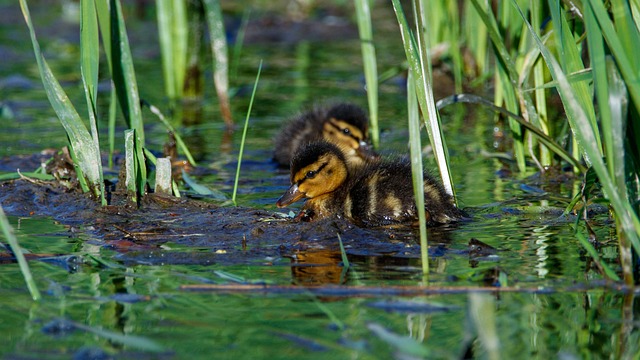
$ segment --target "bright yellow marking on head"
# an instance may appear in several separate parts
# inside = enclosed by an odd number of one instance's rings
[[[303,168],[296,173],[292,179],[294,183],[299,183],[299,190],[308,198],[312,198],[335,191],[346,179],[347,175],[347,171],[346,166],[343,161],[334,154],[329,153],[320,156],[318,160],[312,164]],[[314,178],[306,178],[306,174],[310,171],[318,171]]]
[[[332,143],[353,149],[358,149],[360,145],[359,141],[364,138],[361,130],[345,121],[332,118],[323,124],[323,138]],[[348,128],[350,135],[346,134],[342,131]]]

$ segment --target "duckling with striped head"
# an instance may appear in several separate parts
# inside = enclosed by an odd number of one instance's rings
[[[335,145],[321,140],[302,147],[297,151],[291,163],[291,186],[275,204],[281,208],[304,198],[308,199],[297,218],[306,221],[312,221],[334,215],[341,216],[360,226],[371,227],[408,223],[416,223],[418,215],[414,199],[410,163],[402,160],[393,161],[389,160],[370,161],[357,168],[348,167],[343,151]],[[446,193],[442,186],[425,172],[424,177],[425,207],[428,226],[456,221],[465,217],[465,213],[456,207],[452,197]]]
[[[302,145],[323,139],[337,145],[344,152],[345,158],[349,166],[362,166],[365,161],[376,158],[376,154],[368,143],[368,118],[365,112],[357,105],[346,103],[339,103],[334,105],[317,107],[300,115],[290,122],[278,135],[275,140],[275,146],[273,158],[281,166],[288,167],[297,149]]]

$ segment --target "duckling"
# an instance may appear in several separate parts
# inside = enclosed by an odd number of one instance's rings
[[[319,141],[300,147],[291,162],[291,187],[277,200],[276,205],[281,208],[304,198],[308,199],[297,218],[304,221],[312,221],[334,215],[341,216],[359,226],[372,227],[406,223],[415,223],[418,218],[414,197],[410,162],[403,160],[385,160],[371,161],[358,168],[349,168],[344,154],[338,147],[325,141]],[[435,179],[425,173],[424,178],[425,207],[428,226],[452,222],[466,217],[465,213],[454,205],[453,199]]]
[[[293,155],[301,145],[322,139],[337,144],[343,151],[349,166],[360,166],[367,160],[377,157],[367,142],[368,138],[368,118],[365,112],[357,105],[346,103],[339,103],[331,106],[317,107],[300,115],[289,123],[279,134],[275,140],[274,160],[283,167],[289,167]]]

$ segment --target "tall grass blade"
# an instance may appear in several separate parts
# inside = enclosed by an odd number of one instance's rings
[[[591,159],[591,164],[601,182],[605,195],[611,203],[622,230],[633,246],[637,254],[640,254],[640,221],[629,203],[627,194],[621,194],[617,188],[614,181],[609,175],[608,170],[600,156],[601,149],[597,146],[597,142],[594,133],[597,129],[592,127],[588,117],[584,110],[560,65],[540,39],[526,19],[520,8],[514,3],[520,15],[524,19],[530,32],[541,52],[552,76],[558,83],[558,90],[566,111],[567,115],[571,122],[571,126],[576,138],[579,139],[587,156]]]
[[[378,149],[379,143],[378,112],[378,78],[376,54],[373,38],[369,0],[354,0],[357,21],[359,32],[366,85],[366,90],[369,108],[370,125],[370,129],[373,146]]]
[[[245,120],[241,142],[238,157],[238,161],[235,178],[233,191],[232,198],[232,203],[237,206],[236,198],[241,166],[242,159],[248,126],[250,116],[256,92],[259,80],[262,67],[262,61],[261,59],[259,66],[251,96]]]
[[[421,77],[417,86],[424,88],[425,101],[422,105],[422,111],[424,124],[427,130],[443,184],[447,192],[455,198],[455,192],[449,166],[449,160],[448,151],[442,130],[440,117],[436,107],[433,92],[433,82],[431,61],[431,57],[429,52],[430,46],[426,31],[430,28],[426,14],[428,11],[424,0],[414,1],[414,9],[416,21],[417,46],[420,62]]]
[[[109,2],[110,15],[111,45],[111,52],[112,76],[121,109],[129,128],[136,130],[137,141],[144,146],[145,140],[142,113],[141,114],[140,100],[133,62],[124,20],[122,12],[120,0],[105,0]],[[144,178],[146,180],[146,172]]]
[[[420,237],[421,255],[423,275],[428,279],[429,271],[428,242],[426,227],[426,219],[424,199],[424,180],[423,175],[422,152],[420,133],[420,126],[419,107],[417,101],[413,74],[410,70],[407,82],[408,122],[409,134],[410,154],[412,170],[412,177],[415,201],[418,213]]]
[[[109,7],[109,0],[94,0],[102,41],[105,54],[110,73],[113,74],[111,43],[111,24],[110,19],[111,13]],[[108,145],[109,149],[108,164],[109,168],[113,168],[113,156],[115,148],[115,130],[117,107],[117,96],[115,87],[112,81],[111,85],[108,120]]]
[[[498,60],[498,69],[497,74],[498,78],[496,86],[497,95],[496,100],[503,99],[508,110],[512,112],[518,112],[518,99],[522,98],[517,85],[518,75],[515,64],[510,55],[502,37],[499,32],[497,22],[490,9],[486,9],[479,4],[477,0],[470,0],[480,18],[483,22],[487,30],[487,32],[494,46],[493,47]],[[514,138],[514,154],[520,171],[524,173],[526,166],[523,139],[523,134],[518,124],[510,119],[509,125]]]
[[[190,164],[197,167],[197,164],[191,153],[180,135],[165,117],[159,109],[145,101],[143,101],[143,104],[148,107],[151,112],[157,116],[160,121],[174,136],[178,147],[186,157]]]
[[[550,4],[550,10],[555,30],[555,37],[559,55],[559,61],[564,73],[568,74],[578,72],[584,69],[579,46],[576,46],[576,40],[571,31],[566,19],[561,10],[560,6],[555,6]],[[570,85],[574,90],[573,92],[588,118],[589,122],[594,130],[592,131],[598,148],[602,149],[602,145],[596,123],[595,110],[593,104],[592,95],[587,82],[571,82]],[[591,159],[583,154],[588,164]],[[603,156],[601,149],[598,156]],[[576,139],[581,147],[580,139]]]
[[[53,74],[42,54],[35,34],[26,0],[20,0],[20,4],[25,21],[29,29],[31,39],[36,59],[45,90],[48,98],[66,132],[73,152],[76,156],[76,164],[88,179],[95,195],[99,197],[99,189],[101,181],[101,162],[99,150],[82,120],[66,94]],[[83,176],[78,174],[79,178]]]
[[[544,63],[540,57],[536,47],[534,46],[531,51],[535,50],[535,63],[533,66],[534,85],[535,105],[536,105],[535,109],[538,115],[540,130],[547,136],[551,135],[551,124],[549,123],[545,93],[545,92],[541,87],[543,86],[545,81],[544,76]],[[542,9],[542,4],[537,1],[531,1],[531,10],[530,12],[533,28],[539,30],[541,27]],[[544,145],[540,147],[540,162],[543,168],[546,168],[552,165],[552,158],[548,147]]]
[[[1,205],[0,206],[0,227],[4,236],[8,242],[15,257],[19,265],[21,271],[33,300],[37,301],[41,299],[41,295],[36,285],[31,273],[27,262],[18,243],[17,239]]]
[[[186,9],[186,2],[179,0],[156,0],[157,18],[159,40],[162,58],[163,71],[163,75],[165,82],[165,93],[169,99],[174,99],[181,98],[183,94],[187,59],[187,47],[188,29]]]
[[[111,38],[112,76],[121,109],[130,129],[135,129],[135,148],[137,179],[137,186],[140,196],[146,192],[147,172],[143,151],[145,141],[143,121],[137,84],[131,52],[121,7],[120,0],[109,0]]]
[[[233,122],[229,98],[229,83],[228,79],[229,65],[227,44],[223,18],[219,0],[202,0],[205,6],[206,18],[209,30],[212,53],[215,60],[213,67],[214,69],[213,76],[221,112],[223,120],[230,130],[233,126]]]
[[[432,90],[431,68],[429,60],[428,49],[428,44],[425,43],[426,40],[422,34],[421,40],[417,42],[410,29],[405,15],[399,0],[393,0],[393,5],[400,28],[407,60],[415,78],[417,96],[420,107],[434,152],[436,156],[436,160],[445,189],[449,194],[454,195],[454,189],[448,165],[448,156],[441,130]],[[422,17],[417,18],[419,29],[426,29]]]
[[[608,68],[604,46],[604,41],[598,27],[595,16],[589,7],[586,7],[584,13],[584,19],[588,42],[588,46],[594,84],[595,93],[599,111],[604,141],[606,145],[605,150],[608,170],[610,175],[615,179],[622,174],[622,182],[617,181],[617,185],[620,186],[620,190],[626,189],[626,184],[624,180],[624,142],[618,140],[623,138],[622,134],[623,130],[623,117],[621,103],[623,101],[622,96],[626,96],[626,88],[622,89],[619,88],[619,82],[616,82],[617,87],[613,88],[619,91],[611,92],[608,77]],[[621,169],[620,174],[616,175],[616,169]],[[616,116],[613,116],[613,111],[616,111]]]
[[[138,193],[137,188],[136,156],[135,155],[135,129],[129,129],[124,131],[125,141],[125,186],[127,190],[128,196],[133,202],[137,202],[138,199],[137,194]]]
[[[81,71],[85,96],[87,103],[91,133],[95,147],[99,153],[100,150],[97,123],[98,115],[96,106],[97,102],[98,73],[99,63],[99,43],[98,20],[94,0],[81,0],[81,27],[80,34],[81,38],[80,42],[81,54]],[[99,173],[99,192],[102,205],[108,204],[105,197],[105,187],[103,178],[102,164],[100,160],[97,164]]]
[[[601,32],[608,46],[616,61],[618,67],[626,84],[633,103],[640,107],[640,65],[635,57],[637,56],[637,50],[640,45],[640,43],[631,44],[631,50],[627,52],[618,34],[615,29],[603,4],[596,1],[585,2],[585,6],[589,8],[595,15]],[[636,29],[631,31],[638,34],[637,24]]]

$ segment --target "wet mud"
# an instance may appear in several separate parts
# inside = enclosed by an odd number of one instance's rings
[[[311,223],[296,222],[280,213],[243,207],[221,206],[200,200],[162,196],[151,193],[144,196],[139,206],[127,200],[124,193],[112,192],[110,205],[103,206],[86,194],[68,189],[57,183],[20,179],[0,183],[0,201],[7,214],[17,216],[47,216],[69,227],[70,232],[85,234],[88,242],[118,251],[116,260],[128,264],[211,264],[268,263],[271,259],[285,256],[290,257],[300,273],[312,273],[318,269],[306,267],[307,263],[321,264],[328,261],[334,266],[340,259],[338,234],[348,254],[355,256],[399,256],[403,258],[420,258],[420,252],[416,230],[408,227],[398,227],[391,229],[363,229],[337,217]],[[432,230],[431,245],[437,251],[437,243],[446,243],[449,226]],[[319,277],[325,277],[329,273],[334,274],[329,277],[337,280],[340,270],[330,266],[321,266]],[[177,247],[184,251],[165,251],[169,248]]]

